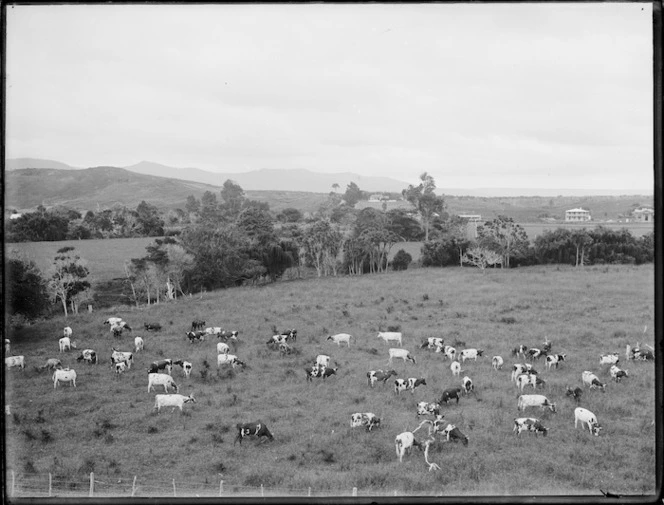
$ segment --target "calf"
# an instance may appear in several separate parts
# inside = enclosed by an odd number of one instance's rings
[[[155,397],[155,404],[153,409],[157,409],[157,414],[162,407],[172,407],[173,412],[177,407],[183,412],[183,404],[190,402],[195,403],[196,401],[193,396],[193,394],[186,396],[179,394],[157,394]]]
[[[602,365],[607,365],[605,364],[613,365],[617,364],[619,361],[619,357],[618,352],[606,355],[601,355],[600,358],[599,364]]]
[[[446,404],[453,399],[456,399],[456,403],[459,404],[460,395],[462,391],[462,387],[457,387],[453,388],[449,388],[443,391],[441,398],[439,403],[444,403]]]
[[[418,402],[417,407],[417,414],[418,418],[423,415],[433,415],[437,416],[440,415],[440,409],[441,407],[439,403]]]
[[[583,393],[583,390],[577,386],[573,391],[570,387],[566,387],[566,396],[571,396],[575,400],[577,404],[580,403],[581,398]]]
[[[414,446],[422,450],[422,446],[415,438],[412,432],[404,432],[396,436],[395,441],[396,453],[399,459],[400,464],[406,451],[410,452],[413,446]]]
[[[200,330],[204,328],[206,323],[204,320],[193,320],[191,326],[191,331],[193,331]]]
[[[84,361],[91,365],[93,363],[98,364],[98,356],[95,350],[90,349],[86,349],[81,352],[77,358],[77,361]]]
[[[627,370],[623,370],[616,366],[617,365],[612,365],[610,369],[610,373],[612,378],[617,382],[621,382],[622,378],[628,377],[628,372]]]
[[[470,348],[472,349],[465,349],[460,352],[460,354],[462,362],[465,362],[466,359],[472,359],[476,361],[478,357],[482,357],[484,351],[481,349],[474,349]]]
[[[450,366],[453,376],[460,376],[460,373],[465,371],[461,369],[461,364],[457,361],[453,361]]]
[[[555,403],[551,403],[544,395],[520,395],[518,398],[517,409],[522,411],[529,407],[539,407],[543,409],[548,407],[553,413],[556,413]]]
[[[448,424],[448,426],[442,431],[441,435],[445,437],[448,442],[450,441],[457,442],[461,441],[463,445],[468,446],[468,437],[463,434],[456,426],[452,424]]]
[[[135,348],[135,352],[138,352],[143,350],[144,348],[144,342],[142,338],[143,337],[137,336],[134,340]]]
[[[112,349],[111,361],[112,365],[119,362],[126,362],[127,368],[131,368],[131,365],[133,361],[133,353],[129,352],[120,352],[113,348]]]
[[[501,370],[504,363],[503,358],[500,356],[493,356],[492,359],[492,366],[494,370]]]
[[[5,365],[8,369],[17,367],[24,371],[25,365],[25,359],[23,355],[13,356],[5,358]]]
[[[44,369],[54,370],[62,367],[61,361],[58,359],[53,358],[49,358],[44,365],[38,367],[38,370],[46,370]]]
[[[161,325],[158,323],[144,323],[144,327],[146,331],[157,331],[161,330]]]
[[[243,438],[250,436],[254,436],[258,438],[263,437],[267,437],[267,439],[271,441],[275,439],[263,421],[259,420],[258,421],[249,423],[238,423],[236,426],[238,433],[235,439],[234,444],[238,441],[242,443]]]
[[[417,363],[407,349],[390,348],[388,352],[389,352],[389,358],[387,364],[392,364],[392,361],[394,358],[403,359],[404,362],[411,361],[415,364]]]
[[[587,424],[589,430],[594,436],[598,436],[599,432],[602,428],[599,424],[595,415],[590,411],[581,407],[577,407],[574,412],[575,418],[575,430],[577,427],[577,423],[580,421],[582,425]]]
[[[205,332],[203,331],[188,331],[190,332],[186,332],[186,337],[189,339],[190,343],[196,342],[194,341],[200,342],[205,340]]]
[[[342,344],[340,343],[346,343],[349,348],[350,344],[350,341],[351,335],[346,333],[341,333],[337,334],[328,336],[326,340],[331,340],[339,346]]]
[[[464,376],[462,380],[462,386],[464,395],[465,394],[469,394],[470,392],[474,392],[474,386],[472,381],[468,376]]]
[[[171,376],[166,374],[154,373],[148,373],[148,393],[156,386],[163,386],[166,393],[168,393],[168,389],[169,387],[173,388],[176,393],[178,392],[178,387]]]
[[[163,359],[151,363],[148,369],[148,373],[157,373],[162,370],[166,372],[166,374],[171,375],[171,371],[172,369],[173,363],[172,359]]]
[[[388,379],[393,375],[395,376],[398,375],[396,371],[392,370],[385,372],[382,370],[372,370],[367,372],[368,384],[373,388],[376,381],[382,381],[384,385]]]
[[[380,419],[374,414],[370,412],[365,413],[356,413],[352,414],[351,419],[350,427],[354,428],[362,426],[365,426],[366,431],[371,431],[375,427],[380,427]]]
[[[436,353],[442,352],[444,343],[444,339],[437,337],[428,337],[427,340],[422,343],[421,348],[434,349]]]
[[[63,334],[64,337],[71,337],[73,333],[73,331],[71,327],[67,326],[68,327],[64,327]]]
[[[515,418],[513,432],[515,432],[517,436],[521,434],[522,431],[527,431],[534,432],[536,436],[540,433],[545,437],[547,436],[548,428],[544,427],[541,423],[539,419],[533,418]]]
[[[72,341],[69,337],[64,337],[60,339],[59,340],[59,348],[60,352],[64,352],[67,350],[71,350],[71,348],[76,348],[76,343]]]
[[[555,365],[555,368],[558,369],[559,364],[565,361],[566,355],[567,354],[551,354],[546,356],[546,366],[549,371],[551,367]]]
[[[591,389],[595,389],[600,388],[604,393],[606,384],[599,381],[599,378],[593,373],[589,371],[583,371],[582,374],[582,380],[583,384]]]
[[[382,338],[386,344],[392,342],[397,342],[399,346],[402,346],[402,332],[378,332],[377,338]]]
[[[402,391],[410,390],[413,395],[415,388],[421,385],[426,385],[426,381],[425,378],[409,378],[407,379],[395,379],[395,394],[400,394],[401,390]]]
[[[115,371],[117,375],[124,373],[127,369],[126,363],[124,362],[119,362],[115,364]]]
[[[71,370],[68,368],[66,369],[61,369],[55,370],[53,376],[52,376],[54,384],[54,389],[57,388],[58,382],[70,382],[75,389],[76,385],[75,381],[77,376],[75,370]]]
[[[245,367],[247,365],[239,359],[236,355],[228,354],[219,354],[217,357],[217,369],[219,369],[221,365],[230,364],[233,369],[237,366]]]

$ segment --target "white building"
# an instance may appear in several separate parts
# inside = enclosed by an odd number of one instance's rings
[[[591,221],[591,216],[590,211],[579,208],[571,209],[565,212],[565,222],[574,222]]]
[[[636,222],[653,222],[654,218],[654,209],[645,207],[643,208],[635,209],[632,213]]]

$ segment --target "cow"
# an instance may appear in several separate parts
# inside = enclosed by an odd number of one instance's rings
[[[193,331],[200,330],[204,328],[206,323],[204,320],[193,320],[191,326],[191,331]]]
[[[484,350],[471,348],[472,349],[467,349],[461,350],[460,354],[462,363],[463,361],[464,363],[466,359],[472,359],[476,361],[478,357],[482,357]]]
[[[371,431],[375,427],[380,427],[380,419],[374,414],[370,412],[365,413],[355,413],[351,415],[350,427],[354,428],[362,426],[365,426],[366,431]]]
[[[395,379],[395,394],[399,395],[401,391],[410,390],[413,395],[415,388],[421,385],[426,385],[426,382],[425,378],[410,378],[406,379]]]
[[[615,382],[621,382],[622,378],[628,377],[628,371],[626,370],[621,369],[615,365],[612,365],[610,369],[610,373]]]
[[[239,423],[235,425],[238,433],[234,441],[234,446],[237,441],[242,442],[243,438],[250,436],[254,436],[258,438],[265,437],[271,441],[275,439],[263,421],[259,420],[258,421],[249,423]]]
[[[191,344],[195,341],[201,342],[200,341],[205,341],[205,332],[203,331],[188,331],[190,332],[186,332],[186,336],[189,340]]]
[[[287,339],[286,335],[276,334],[278,335],[273,335],[266,343],[266,345],[270,345],[286,343]]]
[[[609,365],[614,365],[618,363],[619,361],[619,356],[617,352],[614,353],[606,355],[601,355],[600,358],[599,362],[600,366],[608,364]]]
[[[22,372],[25,368],[25,357],[22,355],[18,356],[12,356],[5,358],[5,365],[8,369],[17,367],[21,369]]]
[[[445,437],[448,442],[450,441],[457,442],[461,441],[463,445],[468,446],[468,437],[461,432],[456,426],[452,424],[448,424],[446,428],[441,432],[441,436]]]
[[[183,405],[190,402],[195,403],[196,401],[193,394],[186,396],[179,394],[156,394],[155,397],[155,403],[153,409],[157,409],[157,414],[162,407],[172,407],[173,412],[177,407],[183,412]]]
[[[314,365],[311,369],[305,369],[307,376],[306,376],[308,381],[312,381],[314,377],[315,378],[321,378],[325,379],[335,374],[338,368],[332,368],[321,366]]]
[[[586,424],[591,434],[598,437],[599,432],[602,428],[599,424],[595,415],[590,411],[581,407],[577,407],[574,411],[575,419],[575,430],[579,421],[581,422],[582,428],[584,428],[584,424]]]
[[[593,373],[589,371],[582,371],[582,380],[583,384],[591,389],[595,389],[600,388],[604,393],[606,384],[601,382],[597,376]]]
[[[522,431],[527,431],[534,432],[536,436],[540,433],[545,437],[547,436],[548,428],[544,427],[541,423],[539,419],[535,418],[527,418],[514,418],[514,424],[513,431],[517,436],[521,434]]]
[[[156,361],[152,362],[148,369],[148,373],[157,373],[163,370],[169,375],[171,375],[172,367],[174,363],[172,359],[163,359]]]
[[[154,373],[148,373],[148,392],[156,386],[163,386],[166,393],[168,393],[168,389],[169,387],[173,388],[176,393],[178,392],[178,387],[171,376],[166,374]]]
[[[581,388],[577,387],[573,390],[568,386],[566,388],[566,396],[571,396],[575,400],[577,404],[580,403],[581,398],[583,394],[583,390]]]
[[[11,352],[11,343],[10,339],[4,339],[4,350],[6,355],[9,355]]]
[[[117,338],[121,336],[123,332],[123,328],[121,326],[115,325],[113,326],[111,326],[110,331],[112,332],[113,336]]]
[[[470,394],[468,393],[474,392],[474,386],[472,381],[468,376],[464,376],[462,380],[463,395],[464,394]]]
[[[59,339],[59,348],[60,352],[64,352],[67,350],[71,350],[72,348],[76,349],[76,343],[72,341],[69,337],[64,337]]]
[[[72,337],[73,331],[71,327],[67,326],[68,327],[64,327],[63,332],[63,337]]]
[[[524,387],[529,384],[533,386],[533,389],[536,389],[537,385],[541,385],[542,387],[547,383],[536,374],[525,373],[519,375],[516,380],[516,384],[522,392]]]
[[[411,355],[409,351],[405,349],[395,348],[390,348],[388,352],[389,354],[388,364],[392,364],[392,360],[395,358],[403,359],[404,363],[407,361],[411,361],[416,364],[415,358]]]
[[[217,346],[217,353],[220,354],[227,354],[231,351],[229,345],[223,342],[218,342],[216,348]]]
[[[124,373],[127,369],[126,363],[124,362],[119,362],[115,364],[115,371],[117,375]]]
[[[123,321],[122,318],[118,317],[111,317],[106,320],[105,320],[103,324],[106,325],[110,325],[112,326],[120,323]]]
[[[455,348],[451,346],[444,346],[443,351],[446,357],[451,361],[455,361],[457,353]]]
[[[295,329],[290,329],[282,332],[281,331],[281,335],[284,335],[286,338],[286,340],[291,340],[295,343],[297,336],[297,330]]]
[[[527,364],[514,364],[512,368],[511,380],[515,382],[518,376],[525,373],[537,374],[537,371],[533,369],[531,365]]]
[[[76,388],[76,379],[77,375],[75,371],[68,368],[66,369],[59,369],[55,370],[53,376],[52,376],[54,384],[54,389],[56,389],[59,382],[70,382],[73,387]]]
[[[493,356],[492,359],[492,365],[493,369],[497,371],[502,369],[504,362],[503,358],[500,356]]]
[[[330,356],[321,354],[317,356],[315,362],[316,366],[321,367],[328,367],[330,364],[331,359]]]
[[[428,337],[427,340],[422,343],[421,348],[434,349],[436,353],[442,352],[444,343],[444,339],[437,337]]]
[[[328,336],[326,340],[331,340],[339,346],[342,344],[340,343],[346,343],[349,348],[350,346],[350,341],[351,335],[346,333],[341,333],[337,334]]]
[[[134,340],[135,350],[135,352],[138,352],[144,349],[144,342],[141,336],[136,336]]]
[[[173,362],[173,365],[177,365],[181,367],[186,378],[190,377],[193,366],[191,362],[180,360],[176,360],[178,361]]]
[[[378,332],[377,338],[382,338],[386,344],[392,342],[397,342],[402,347],[402,332]]]
[[[60,368],[62,368],[62,364],[60,360],[55,358],[49,358],[44,365],[38,367],[38,370],[41,371],[46,369],[53,370]]]
[[[84,361],[90,364],[94,363],[97,364],[98,362],[98,356],[96,352],[94,350],[90,349],[84,349],[79,355],[77,358],[77,361]]]
[[[543,350],[536,348],[530,348],[526,353],[526,358],[530,359],[531,360],[537,360],[541,357],[546,355],[546,354]]]
[[[243,361],[239,360],[236,355],[228,354],[219,354],[217,357],[217,369],[219,369],[221,365],[231,364],[233,370],[237,366],[245,367],[247,365]]]
[[[543,346],[542,349],[543,353],[548,355],[550,352],[552,348],[552,342],[548,341],[548,339],[549,338],[545,337],[545,341]]]
[[[460,376],[460,373],[465,371],[461,369],[461,364],[457,361],[453,361],[450,366],[453,376]]]
[[[216,333],[217,338],[226,341],[230,340],[234,340],[237,341],[238,339],[239,331],[237,330],[223,330],[223,328],[220,332]]]
[[[437,416],[440,415],[440,409],[441,407],[439,403],[419,402],[417,405],[417,414],[418,418],[423,415],[433,415]]]
[[[372,370],[367,372],[368,384],[373,388],[376,381],[382,381],[384,385],[388,379],[393,375],[395,376],[399,374],[393,370],[386,371],[380,370]]]
[[[412,432],[403,432],[396,436],[395,441],[396,453],[399,458],[400,464],[406,451],[410,452],[411,448],[414,446],[422,450],[422,446],[415,438]]]
[[[131,368],[131,364],[133,361],[133,353],[129,352],[124,352],[118,351],[114,348],[112,348],[111,362],[112,366],[119,362],[124,362],[127,364],[127,368]]]
[[[546,356],[546,364],[548,371],[553,365],[557,370],[559,365],[559,364],[565,361],[566,355],[567,354],[551,354]]]
[[[457,387],[453,388],[449,388],[443,391],[441,398],[438,403],[444,403],[446,404],[453,399],[456,399],[456,403],[459,403],[460,396],[462,392],[462,387]]]
[[[526,358],[526,354],[528,351],[528,347],[524,345],[520,345],[517,347],[512,349],[511,355],[517,357],[521,356],[524,360]]]
[[[146,331],[157,331],[161,330],[161,325],[158,323],[144,323],[144,327]]]
[[[551,403],[546,396],[542,395],[520,395],[518,398],[517,409],[521,411],[525,410],[528,407],[540,407],[540,409],[548,408],[554,413],[556,413],[556,407],[555,403]]]

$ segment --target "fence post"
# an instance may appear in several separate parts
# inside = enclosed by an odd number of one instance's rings
[[[264,497],[264,487],[262,483],[261,486],[261,497]]]
[[[174,478],[172,482],[173,484],[173,488],[174,498],[176,495],[176,487],[175,480]]]
[[[48,496],[51,497],[52,495],[52,475],[49,471],[49,479]]]
[[[310,498],[311,494],[311,487],[309,487],[308,490],[308,495]]]
[[[357,487],[353,487],[352,492],[352,496],[355,497],[357,496]]]
[[[394,491],[394,496],[397,496],[397,490]]]
[[[134,497],[135,493],[136,485],[137,476],[134,476],[133,482],[132,485],[132,492],[131,496]]]
[[[94,493],[94,472],[91,472],[90,475],[90,485],[89,496],[92,497]]]
[[[225,481],[221,480],[220,479],[219,496],[221,496],[223,492],[223,482]]]
[[[12,481],[12,486],[11,488],[12,492],[12,496],[15,496],[15,474],[13,470],[11,471]]]

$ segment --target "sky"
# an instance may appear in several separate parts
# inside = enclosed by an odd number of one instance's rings
[[[28,157],[55,160],[77,167],[132,165],[145,160],[176,167],[193,167],[214,172],[233,173],[269,168],[382,175],[415,184],[424,171],[433,176],[438,188],[583,188],[642,192],[653,188],[653,138],[652,3],[516,3],[508,4],[426,3],[422,4],[300,4],[22,5],[6,7],[6,158]]]

